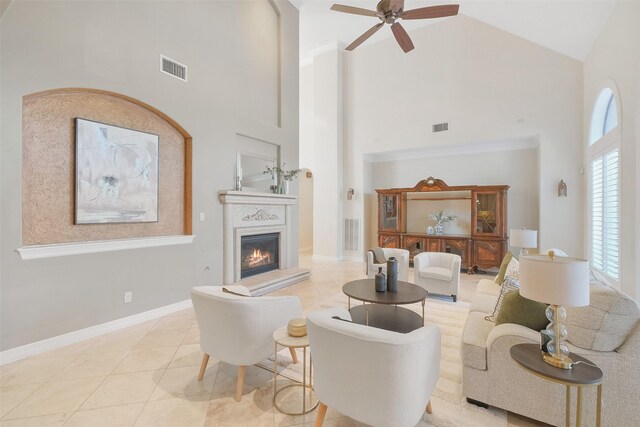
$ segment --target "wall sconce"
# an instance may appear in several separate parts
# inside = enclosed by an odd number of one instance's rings
[[[347,200],[352,200],[355,192],[353,188],[349,188],[347,192]]]
[[[567,197],[567,184],[563,181],[565,180],[561,180],[558,185],[558,197]]]

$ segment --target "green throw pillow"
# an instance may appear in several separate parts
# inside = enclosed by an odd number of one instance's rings
[[[519,290],[507,293],[504,297],[496,319],[496,326],[500,324],[507,323],[518,324],[534,330],[539,331],[546,328],[549,322],[545,314],[547,306],[546,304],[530,300],[520,295]]]
[[[507,252],[501,263],[498,275],[496,279],[495,278],[495,283],[499,284],[500,286],[503,282],[505,277],[506,270],[513,256],[511,252]]]

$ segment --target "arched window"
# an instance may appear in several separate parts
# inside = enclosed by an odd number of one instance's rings
[[[611,88],[605,88],[600,94],[595,104],[592,116],[590,138],[588,143],[593,144],[612,130],[618,126],[618,119],[616,99]]]
[[[606,87],[598,97],[595,103],[591,121],[591,126],[587,156],[589,163],[589,228],[590,262],[593,269],[601,273],[614,285],[618,286],[620,277],[620,206],[620,184],[621,180],[620,157],[620,133],[617,100],[612,89]]]

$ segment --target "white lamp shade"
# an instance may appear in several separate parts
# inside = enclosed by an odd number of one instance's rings
[[[511,246],[518,248],[537,248],[537,230],[517,229],[510,229],[510,242]]]
[[[587,260],[565,257],[558,257],[552,258],[545,255],[520,256],[519,265],[520,292],[523,297],[548,304],[577,307],[589,305],[589,266]]]

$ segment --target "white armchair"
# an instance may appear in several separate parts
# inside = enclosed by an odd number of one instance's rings
[[[430,412],[430,400],[439,377],[441,342],[441,331],[436,325],[426,325],[407,334],[398,333],[353,323],[348,311],[341,307],[308,313],[307,327],[314,366],[314,389],[320,402],[315,427],[321,427],[328,406],[358,421],[375,426],[391,426],[395,427],[414,426],[419,422],[426,408]],[[348,321],[331,318],[337,316]]]
[[[413,260],[414,264],[414,278],[415,284],[420,286],[429,292],[438,294],[451,295],[454,302],[456,302],[459,288],[461,261],[461,257],[455,254],[439,252],[424,252],[414,256]]]
[[[386,258],[395,257],[398,261],[398,280],[404,281],[408,281],[409,263],[409,251],[404,249],[388,248],[381,248]],[[378,264],[374,263],[373,255],[371,251],[367,251],[367,277],[373,279],[378,272],[378,268],[382,266],[383,271],[386,275],[386,263]]]
[[[204,376],[210,355],[239,367],[236,389],[236,402],[241,400],[246,367],[257,363],[274,354],[273,332],[280,327],[285,326],[290,319],[302,317],[301,303],[297,297],[246,297],[224,292],[217,286],[199,286],[192,289],[191,296],[200,333],[200,345],[204,353],[198,378],[200,382]],[[292,351],[294,363],[298,362]]]

